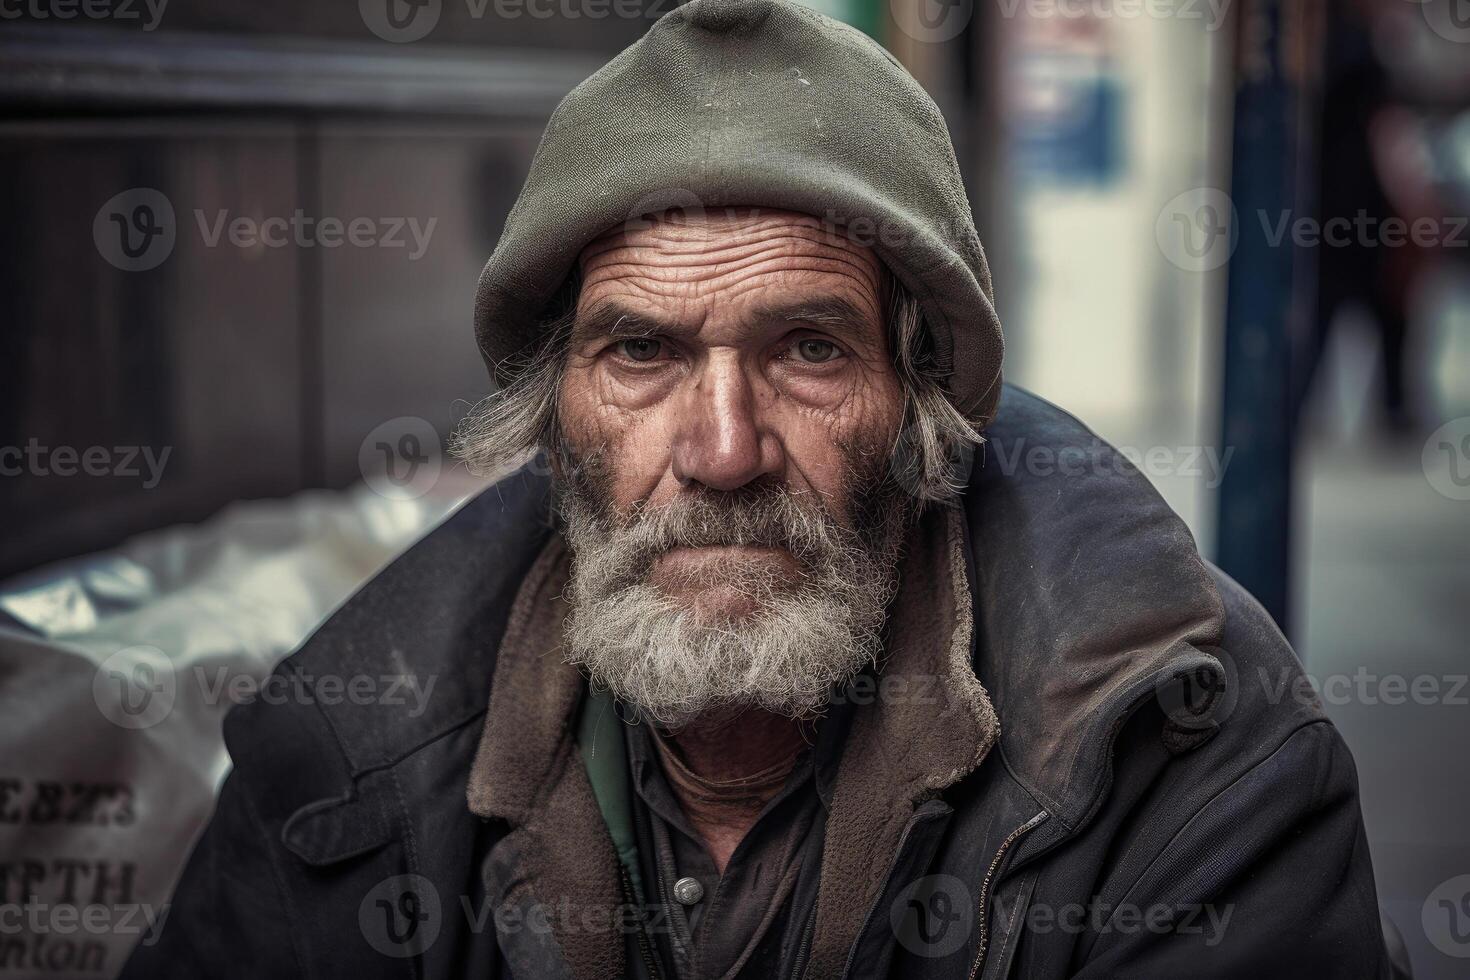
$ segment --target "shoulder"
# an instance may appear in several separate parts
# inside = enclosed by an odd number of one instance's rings
[[[300,649],[277,665],[266,687],[278,694],[236,706],[225,719],[225,739],[236,768],[256,767],[273,777],[285,766],[305,774],[348,776],[390,765],[424,744],[481,716],[487,705],[497,649],[514,595],[550,529],[547,479],[524,468],[480,493],[372,578],[323,623]]]

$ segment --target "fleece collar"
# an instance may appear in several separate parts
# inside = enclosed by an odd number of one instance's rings
[[[964,778],[978,766],[999,735],[999,724],[986,692],[970,666],[974,633],[960,510],[932,507],[911,533],[887,627],[888,644],[876,687],[854,687],[842,694],[854,704],[847,741],[832,789],[811,958],[812,976],[837,972],[858,935],[867,909],[877,897],[914,806]],[[537,902],[605,905],[619,901],[616,854],[575,743],[577,709],[586,688],[579,671],[564,662],[560,649],[568,555],[559,535],[545,547],[516,599],[497,665],[488,715],[468,785],[469,808],[476,814],[508,824],[526,858],[527,885]],[[604,976],[624,955],[616,934],[578,932],[555,937],[574,976]]]

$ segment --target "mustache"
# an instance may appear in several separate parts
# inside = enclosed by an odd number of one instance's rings
[[[662,506],[639,506],[621,529],[630,543],[650,552],[662,553],[677,547],[746,546],[787,548],[799,558],[849,535],[816,494],[809,491],[794,491],[775,485],[731,491],[692,490]]]
[[[915,514],[914,500],[900,490],[887,466],[854,451],[849,454],[844,495],[847,513],[845,520],[819,491],[793,488],[776,476],[768,476],[731,490],[717,490],[698,483],[682,489],[670,502],[654,505],[639,500],[624,514],[614,504],[612,455],[604,447],[578,454],[563,442],[554,457],[554,490],[574,553],[580,544],[593,545],[606,557],[614,550],[625,568],[615,577],[628,582],[649,571],[658,557],[678,547],[754,546],[785,549],[803,567],[887,552]]]
[[[791,490],[781,485],[769,484],[730,491],[690,488],[669,502],[655,506],[640,504],[627,515],[617,514],[593,493],[574,492],[565,505],[583,518],[570,523],[582,530],[577,536],[596,536],[605,548],[615,548],[624,581],[639,580],[659,557],[674,549],[729,546],[782,548],[804,567],[862,548],[858,533],[844,526],[815,492]]]

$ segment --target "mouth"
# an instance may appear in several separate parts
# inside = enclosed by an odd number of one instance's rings
[[[753,601],[752,583],[761,582],[778,590],[801,577],[801,566],[789,550],[780,547],[748,545],[710,545],[706,546],[678,546],[663,553],[656,561],[650,577],[651,582],[667,595],[687,600],[699,607],[724,607],[728,612],[749,611]]]
[[[668,550],[657,559],[657,567],[673,572],[691,572],[716,570],[720,567],[767,565],[788,567],[794,573],[797,569],[797,561],[790,551],[780,547],[760,545],[718,545],[684,546],[680,545]]]

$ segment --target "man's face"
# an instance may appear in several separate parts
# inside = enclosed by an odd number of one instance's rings
[[[775,484],[794,494],[814,494],[842,520],[852,521],[848,489],[854,453],[883,456],[891,446],[902,414],[899,384],[887,347],[882,302],[882,267],[872,251],[825,231],[817,219],[789,211],[736,211],[649,220],[605,236],[584,250],[576,329],[560,400],[563,433],[575,449],[605,449],[611,463],[606,489],[619,512],[662,506],[699,489],[735,491],[757,484]],[[798,571],[781,548],[675,548],[659,558],[653,581],[710,613],[741,613],[747,599],[721,590],[703,571],[735,560],[792,575]]]
[[[824,230],[815,218],[789,212],[740,210],[699,216],[665,216],[605,235],[583,250],[576,320],[559,401],[559,428],[573,466],[565,477],[568,536],[574,555],[572,656],[620,693],[667,719],[701,707],[753,699],[797,710],[811,707],[816,692],[870,660],[894,573],[898,502],[886,469],[902,416],[902,394],[886,341],[882,265],[871,251]],[[721,684],[710,677],[733,673],[746,679]]]

